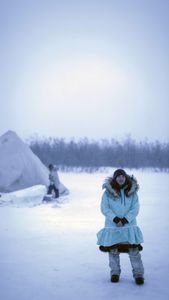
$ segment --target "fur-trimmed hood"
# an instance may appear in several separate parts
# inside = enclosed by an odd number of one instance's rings
[[[116,191],[113,187],[112,189],[111,182],[113,180],[113,176],[106,178],[105,182],[103,183],[102,188],[109,192],[109,193],[115,197],[119,197],[119,195],[118,191]],[[129,191],[128,192],[128,196],[130,196],[134,193],[138,191],[139,187],[139,183],[138,185],[136,178],[132,175],[127,175],[129,180],[130,180],[131,184],[131,187]],[[126,186],[124,186],[124,189],[128,187]]]

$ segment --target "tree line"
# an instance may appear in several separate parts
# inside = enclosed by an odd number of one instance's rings
[[[130,137],[128,137],[121,142],[115,139],[108,140],[104,139],[97,141],[84,138],[77,141],[73,139],[67,141],[63,138],[31,138],[29,144],[31,149],[47,167],[49,163],[57,164],[61,168],[91,168],[112,167],[135,168],[145,168],[149,167],[154,168],[164,169],[164,170],[169,168],[169,143],[160,143],[159,141],[151,142],[145,141],[137,142]]]

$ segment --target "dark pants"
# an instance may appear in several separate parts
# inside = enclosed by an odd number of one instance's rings
[[[54,184],[53,185],[49,185],[48,189],[47,194],[52,194],[52,191],[56,192],[55,193],[55,198],[58,198],[59,196],[59,190],[56,188]]]

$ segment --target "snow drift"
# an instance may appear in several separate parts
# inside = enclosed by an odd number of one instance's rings
[[[0,137],[0,192],[10,192],[30,187],[36,185],[43,185],[47,186],[49,184],[48,177],[48,169],[43,164],[40,160],[31,150],[28,145],[21,140],[16,133],[12,131],[9,131]],[[69,192],[64,185],[60,182],[59,190],[61,195],[62,194]]]

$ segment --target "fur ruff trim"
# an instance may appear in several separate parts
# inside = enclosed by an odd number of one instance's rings
[[[119,196],[118,192],[114,189],[112,187],[110,183],[112,181],[113,177],[108,177],[105,181],[102,187],[103,189],[107,189],[105,190],[107,191],[115,197],[119,197]],[[131,195],[139,190],[139,184],[137,182],[136,178],[132,175],[128,175],[131,181],[131,187],[128,193],[128,196],[132,196]]]

